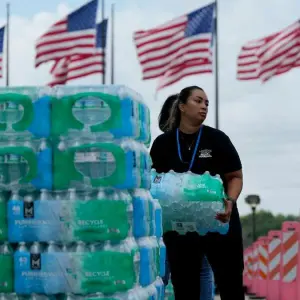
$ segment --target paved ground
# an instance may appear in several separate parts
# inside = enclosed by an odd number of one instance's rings
[[[218,296],[214,299],[216,300],[220,300],[220,297]],[[246,296],[246,298],[244,299],[248,300],[250,299]]]

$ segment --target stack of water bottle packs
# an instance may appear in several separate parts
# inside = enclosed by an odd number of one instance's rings
[[[150,193],[151,175],[151,162],[147,147],[150,143],[150,114],[140,95],[128,88],[120,86],[73,87],[58,86],[52,89],[28,87],[8,88],[0,90],[0,255],[0,293],[13,293],[19,297],[35,295],[48,298],[79,299],[148,300],[161,300],[164,296],[162,279],[164,275],[165,257],[165,247],[162,240],[162,212],[158,201],[153,199]]]

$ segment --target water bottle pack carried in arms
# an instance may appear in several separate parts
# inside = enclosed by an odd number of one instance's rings
[[[158,199],[162,207],[163,215],[163,227],[164,231],[174,230],[181,234],[185,234],[188,232],[197,232],[201,235],[205,235],[209,232],[217,232],[221,234],[227,234],[230,224],[221,222],[214,217],[219,213],[224,211],[224,203],[223,199],[226,198],[222,179],[218,176],[211,176],[208,171],[201,175],[195,174],[189,171],[185,173],[177,173],[173,171],[166,173],[157,173],[153,168],[152,172],[151,193],[154,198]]]
[[[72,87],[59,86],[52,89],[29,87],[0,89],[0,242],[0,261],[5,268],[0,270],[0,292],[7,297],[18,297],[22,296],[75,299],[83,297],[87,299],[144,300],[162,300],[164,296],[163,281],[166,251],[162,239],[162,212],[159,202],[153,199],[149,191],[151,182],[151,161],[147,148],[150,143],[150,113],[140,95],[128,88],[120,86]]]

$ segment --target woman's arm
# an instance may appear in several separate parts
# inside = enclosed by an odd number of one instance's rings
[[[225,209],[224,213],[220,213],[215,217],[223,222],[228,222],[230,218],[233,206],[237,200],[242,190],[243,184],[243,180],[242,165],[237,151],[227,135],[226,136],[223,132],[218,140],[219,156],[219,162],[225,181],[225,188],[228,198],[224,199]]]
[[[236,201],[238,198],[242,190],[243,186],[243,176],[242,169],[240,170],[228,173],[227,172],[224,176],[227,183],[227,193],[228,197],[234,201]]]

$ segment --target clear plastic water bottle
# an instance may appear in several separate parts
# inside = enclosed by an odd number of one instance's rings
[[[120,197],[122,201],[122,202],[126,203],[127,221],[126,219],[127,226],[126,231],[124,231],[123,229],[124,235],[123,235],[125,238],[125,232],[126,232],[126,237],[132,237],[133,235],[134,212],[133,201],[132,197],[128,191],[124,190],[120,192]],[[121,233],[121,230],[120,231]]]
[[[157,277],[157,278],[154,285],[155,285],[155,287],[157,291],[157,299],[160,300],[164,300],[164,284],[161,278],[159,277]]]
[[[141,170],[140,147],[139,145],[131,140],[125,140],[121,142],[121,147],[125,153],[126,157],[125,159],[127,164],[129,168],[125,171],[128,175],[127,179],[131,179],[128,183],[128,187],[124,186],[124,188],[128,188],[132,187],[133,188],[140,187],[141,185]],[[120,189],[123,186],[119,186]]]
[[[149,190],[151,186],[151,178],[150,174],[152,163],[149,153],[147,149],[144,145],[138,145],[138,150],[140,154],[140,170],[141,182],[140,186],[141,188]]]
[[[24,209],[23,207],[24,219],[34,219],[35,216],[34,197],[33,193],[27,193],[24,197],[23,203]],[[35,241],[37,237],[37,233],[33,228],[32,230],[32,235],[35,237]]]
[[[37,149],[35,152],[37,158],[38,164],[40,167],[40,172],[41,172],[43,176],[38,176],[33,180],[32,184],[38,189],[42,189],[44,188],[50,190],[52,189],[53,173],[52,175],[53,169],[53,149],[51,144],[47,142],[48,141],[44,138],[40,141],[39,145],[36,145]]]
[[[147,192],[144,190],[138,189],[133,191],[132,195],[133,207],[133,234],[135,238],[139,238],[144,237],[150,235],[150,217],[149,208],[150,210],[149,203]]]
[[[162,206],[168,206],[174,203],[179,201],[182,188],[182,178],[180,174],[176,173],[172,170],[167,173],[158,173],[153,168],[151,171],[151,194],[154,199],[158,199]]]
[[[51,300],[51,296],[38,294],[34,293],[31,295],[30,296],[30,300]]]
[[[66,278],[67,273],[63,269],[68,267],[66,264],[66,260],[62,260],[62,255],[61,257],[62,252],[60,246],[54,241],[49,241],[48,246],[47,246],[43,255],[43,268],[45,271],[45,273],[51,274],[55,274],[55,276],[51,276],[45,281],[44,285],[45,293],[48,295],[53,295],[68,292],[69,288]],[[61,260],[65,264],[62,269]]]
[[[21,228],[23,227],[21,223],[22,222],[24,210],[23,205],[23,200],[21,196],[19,194],[18,190],[12,190],[10,198],[7,205],[7,211],[8,233],[8,240],[11,242],[16,242],[23,241],[23,238]]]
[[[84,108],[82,121],[87,127],[93,125],[105,122],[110,116],[110,107],[101,99],[99,99],[91,97],[86,97],[83,101],[83,110]],[[79,119],[78,116],[77,119]],[[88,127],[87,130],[88,132]]]
[[[158,292],[156,288],[155,284],[152,284],[150,285],[145,288],[148,294],[148,299],[150,300],[154,300],[158,299]]]
[[[127,300],[148,300],[147,295],[144,291],[144,293],[141,293],[141,289],[137,287],[135,288],[125,292],[115,293],[111,295],[105,295],[101,293],[99,293],[88,295],[85,298],[85,300],[90,300],[94,299],[95,300],[97,299],[102,300]]]
[[[160,278],[164,278],[166,274],[166,261],[167,256],[166,247],[163,241],[163,238],[161,238],[158,240],[159,248],[159,254],[158,258],[159,262],[159,266],[158,268],[159,274],[158,276],[162,277]]]
[[[31,245],[30,250],[30,269],[32,273],[34,279],[30,282],[29,279],[30,277],[27,278],[27,288],[29,291],[29,293],[45,294],[45,280],[43,276],[42,275],[43,268],[42,261],[42,255],[43,249],[42,245],[38,242],[35,242]]]
[[[149,207],[149,217],[150,231],[149,235],[151,236],[155,236],[156,231],[156,227],[155,210],[155,203],[149,192],[146,193],[148,199]]]
[[[162,210],[161,205],[160,205],[158,200],[157,199],[153,199],[154,206],[155,222],[155,235],[157,238],[161,238],[163,234],[162,214]]]
[[[53,253],[60,252],[60,248],[58,244],[54,241],[49,241],[48,245],[45,251],[45,253]]]
[[[61,248],[61,252],[65,253],[69,252],[70,248],[70,247],[67,243],[63,243]]]
[[[24,276],[22,275],[24,271],[26,272],[30,272],[31,268],[30,263],[31,259],[30,258],[30,254],[25,242],[20,242],[14,254],[14,272],[15,276],[14,281],[14,291],[18,294],[23,295],[27,295],[33,292],[32,288],[35,284],[35,278],[34,276],[31,280],[30,275]]]
[[[6,118],[7,116],[6,122],[11,125],[14,123],[18,122],[22,117],[23,113],[23,107],[20,105],[19,105],[12,101],[8,101],[7,103],[6,101]]]
[[[38,196],[37,200],[44,201],[49,201],[53,200],[51,192],[45,189],[41,189],[39,197]]]
[[[141,286],[145,287],[153,283],[156,277],[155,271],[156,269],[155,250],[152,239],[148,237],[140,238],[137,242],[139,247],[140,255],[140,273],[139,282]]]
[[[8,153],[10,154],[6,154],[6,158],[5,159],[7,168],[8,176],[8,183],[10,186],[15,185],[16,185],[17,181],[22,178],[25,174],[22,174],[21,165],[21,158],[19,155]],[[9,147],[16,147],[16,145],[12,142],[11,141]]]
[[[42,252],[43,247],[42,246],[39,242],[33,242],[33,243],[30,248],[30,253],[33,254],[40,255]]]
[[[88,251],[88,247],[87,247],[86,243],[82,242],[84,241],[79,241],[76,243],[76,247],[75,252],[79,253],[83,253]]]
[[[76,195],[76,190],[75,188],[72,188],[68,189],[68,197],[67,195],[66,200],[70,201],[74,201],[79,200],[77,194]]]
[[[8,179],[7,176],[7,165],[6,161],[7,157],[6,155],[1,155],[0,158],[0,187],[3,189],[5,189],[7,184]]]

